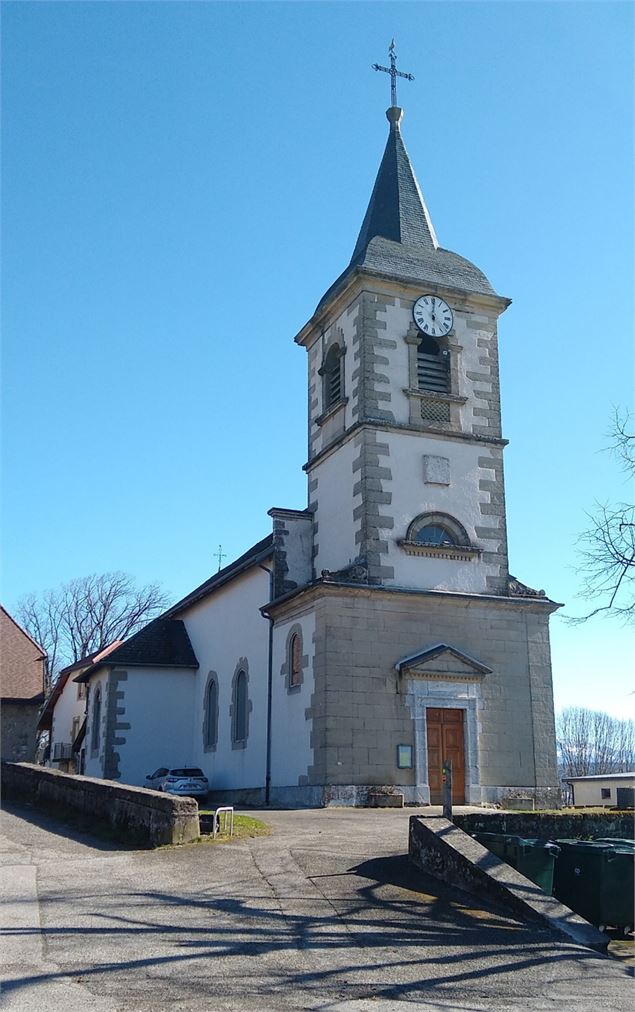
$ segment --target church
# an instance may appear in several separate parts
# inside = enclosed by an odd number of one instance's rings
[[[144,628],[82,672],[75,681],[87,684],[87,719],[82,732],[83,772],[141,786],[156,767],[200,766],[210,780],[212,800],[283,805],[366,804],[370,792],[400,792],[408,804],[440,803],[443,761],[452,760],[454,803],[496,803],[517,793],[534,797],[537,806],[557,804],[558,793],[548,618],[560,605],[509,575],[498,354],[498,320],[509,304],[472,262],[440,246],[402,136],[403,113],[396,99],[394,56],[391,52],[392,97],[385,150],[350,262],[330,287],[294,340],[306,352],[308,396],[307,508],[271,508],[271,534]]]

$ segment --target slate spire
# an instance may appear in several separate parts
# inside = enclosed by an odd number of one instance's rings
[[[370,241],[377,236],[399,243],[411,249],[434,251],[439,247],[429,214],[401,135],[400,127],[403,111],[399,106],[391,106],[386,113],[390,126],[388,139],[366,214],[364,218],[351,261],[353,263],[362,257]]]

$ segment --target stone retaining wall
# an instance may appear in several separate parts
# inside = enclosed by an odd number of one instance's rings
[[[605,952],[609,938],[515,870],[453,824],[441,817],[411,816],[409,828],[409,860],[425,872],[453,886],[478,895],[503,906],[525,921],[539,924],[576,943]]]
[[[21,803],[30,803],[63,816],[69,814],[82,815],[93,819],[98,823],[107,823],[124,839],[128,837],[139,843],[153,845],[186,843],[196,839],[200,834],[197,802],[190,798],[181,798],[142,788],[123,785],[110,781],[62,773],[56,770],[26,763],[6,763],[2,762],[2,790],[4,798]]]
[[[453,814],[453,823],[467,833],[493,832],[548,840],[559,838],[587,839],[596,837],[609,836],[623,838],[633,838],[634,822],[633,813],[608,811],[591,813],[579,812],[556,814],[536,812],[504,812]]]

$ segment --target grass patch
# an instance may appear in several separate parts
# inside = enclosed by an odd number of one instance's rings
[[[215,840],[211,834],[201,836],[201,841],[208,842],[228,842],[232,839],[239,839],[252,838],[270,835],[272,831],[271,827],[260,820],[247,815],[240,815],[238,814],[234,816],[234,833],[232,838],[226,835],[218,835]],[[212,815],[212,811],[201,809],[199,815]]]

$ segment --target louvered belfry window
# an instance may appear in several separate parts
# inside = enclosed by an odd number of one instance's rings
[[[325,359],[323,368],[324,390],[324,410],[328,410],[340,401],[342,394],[341,365],[341,353],[339,345],[335,344],[330,349]]]
[[[436,341],[431,336],[425,336],[421,341],[417,350],[417,376],[419,389],[429,390],[441,393],[448,393],[450,388],[449,379],[449,361],[448,356],[444,355]]]

